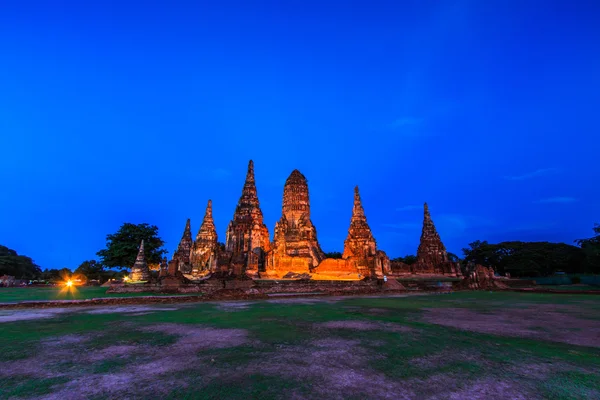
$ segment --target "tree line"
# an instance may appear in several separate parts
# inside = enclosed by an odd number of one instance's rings
[[[450,261],[460,262],[463,271],[469,271],[469,267],[477,264],[493,268],[499,273],[503,275],[507,273],[515,277],[537,277],[553,275],[557,272],[563,272],[569,274],[600,274],[600,224],[595,224],[593,230],[595,235],[589,238],[576,240],[574,245],[563,243],[510,241],[502,242],[494,244],[478,240],[469,244],[467,248],[462,249],[463,257],[461,258],[452,253],[448,253]],[[412,255],[393,259],[411,265],[417,261],[416,256]]]
[[[462,257],[448,252],[450,261],[460,262],[464,271],[468,271],[469,267],[477,264],[494,267],[499,274],[509,273],[515,277],[527,277],[548,276],[558,272],[574,274],[600,274],[600,224],[595,224],[593,229],[594,235],[589,238],[575,240],[575,245],[562,243],[508,241],[494,244],[477,240],[462,249]],[[115,234],[108,234],[106,238],[106,247],[97,252],[98,260],[86,260],[73,272],[67,268],[59,269],[42,269],[29,257],[21,255],[5,246],[0,245],[0,276],[5,275],[13,276],[18,279],[51,281],[62,280],[64,276],[80,275],[90,280],[105,281],[109,279],[122,277],[134,263],[138,252],[140,242],[144,239],[146,260],[150,264],[159,264],[167,251],[163,247],[165,243],[159,236],[156,225],[124,223]],[[418,260],[414,254],[392,259],[411,265]],[[330,258],[342,258],[342,252],[330,252],[325,255]]]

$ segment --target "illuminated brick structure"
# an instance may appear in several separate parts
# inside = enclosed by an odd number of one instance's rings
[[[144,250],[144,242],[142,239],[139,249],[135,262],[131,269],[130,280],[134,282],[146,282],[150,280],[150,272],[148,266],[146,262]]]

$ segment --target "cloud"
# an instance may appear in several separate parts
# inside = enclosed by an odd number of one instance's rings
[[[539,199],[541,200],[534,201],[534,203],[539,204],[547,204],[551,203],[558,204],[563,204],[577,202],[577,199],[576,199],[572,197],[550,197],[552,198]]]
[[[532,172],[521,175],[515,176],[505,176],[504,179],[516,181],[526,180],[546,175],[557,172],[559,170],[556,168],[545,168],[543,169],[539,169]]]
[[[423,205],[408,205],[406,206],[405,206],[397,208],[396,209],[397,212],[406,211],[419,210],[423,210]]]

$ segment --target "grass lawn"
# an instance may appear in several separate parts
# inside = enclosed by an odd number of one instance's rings
[[[0,310],[0,396],[0,398],[32,398],[50,396],[54,398],[249,399],[329,398],[360,399],[370,398],[411,399],[436,398],[481,399],[587,399],[600,397],[600,297],[589,295],[560,295],[529,293],[462,292],[453,294],[385,297],[283,299],[247,302],[240,301],[166,305],[94,307],[58,310]],[[11,322],[11,316],[32,319]]]
[[[35,287],[13,288],[0,288],[0,303],[11,303],[25,301],[50,300],[75,300],[110,297],[124,297],[147,296],[156,296],[162,294],[149,292],[147,293],[106,293],[108,288],[104,287],[77,287],[72,290],[67,290],[63,287],[56,286],[54,287]]]
[[[600,286],[580,284],[573,284],[571,285],[539,285],[534,288],[550,290],[565,291],[600,291]]]

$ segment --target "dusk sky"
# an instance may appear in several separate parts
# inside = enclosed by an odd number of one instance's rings
[[[342,251],[351,215],[354,185],[359,185],[367,218],[379,245],[391,258],[416,253],[421,230],[423,202],[428,201],[432,217],[448,250],[457,254],[473,240],[565,241],[591,236],[594,222],[600,222],[600,117],[600,1],[455,0],[366,1],[124,1],[0,1],[0,243],[30,257],[43,268],[74,268],[104,247],[106,235],[115,232],[124,222],[156,224],[171,256],[180,239],[187,218],[191,218],[194,237],[199,228],[208,198],[212,199],[219,240],[223,241],[242,189],[248,161],[254,159],[258,194],[270,234],[281,215],[283,182],[297,167],[309,180],[312,219],[323,251]]]

